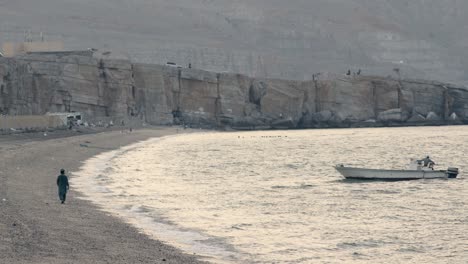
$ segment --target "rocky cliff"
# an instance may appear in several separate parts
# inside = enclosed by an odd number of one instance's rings
[[[83,112],[89,120],[134,118],[152,124],[185,124],[197,127],[230,127],[240,129],[336,127],[468,123],[468,89],[448,84],[430,81],[385,78],[374,76],[323,74],[315,74],[311,81],[293,81],[274,79],[260,79],[238,74],[217,73],[193,69],[134,63],[127,60],[112,60],[91,51],[76,52],[34,53],[14,58],[0,58],[0,113],[11,115],[38,115],[50,112],[63,112],[72,111]]]

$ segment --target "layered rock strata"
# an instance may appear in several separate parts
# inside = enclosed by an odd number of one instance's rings
[[[196,127],[248,129],[338,127],[404,125],[451,124],[468,123],[468,89],[448,84],[430,81],[385,78],[374,76],[352,76],[328,74],[316,74],[311,81],[294,81],[271,79],[256,79],[244,75],[225,73],[215,73],[194,69],[145,64],[134,64],[127,60],[116,60],[98,56],[91,51],[75,52],[33,53],[13,58],[0,58],[0,113],[7,115],[42,115],[48,112],[83,112],[87,120],[137,119],[150,124],[161,125],[183,124]]]

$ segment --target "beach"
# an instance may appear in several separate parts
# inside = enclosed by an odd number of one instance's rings
[[[166,136],[177,133],[177,128],[163,127],[137,130],[131,132],[112,131],[79,135],[62,132],[44,134],[40,133],[0,136],[0,234],[0,263],[7,263],[200,263],[195,254],[185,253],[178,249],[148,237],[135,228],[101,210],[90,202],[76,198],[83,196],[75,190],[73,184],[73,175],[69,175],[71,184],[66,203],[61,205],[57,193],[56,178],[61,168],[71,171],[77,171],[84,161],[100,153],[116,149],[126,145],[154,137]]]

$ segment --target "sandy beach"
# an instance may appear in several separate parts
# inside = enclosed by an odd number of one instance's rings
[[[177,133],[176,128],[163,127],[138,130],[131,133],[123,133],[116,131],[79,135],[56,132],[44,136],[42,133],[0,136],[0,263],[200,263],[196,256],[152,239],[141,233],[137,229],[102,211],[89,202],[75,198],[82,195],[73,189],[73,174],[70,178],[71,185],[66,204],[62,206],[58,199],[55,181],[60,168],[64,168],[68,171],[76,171],[86,159],[105,151],[111,150],[152,137],[162,136]]]

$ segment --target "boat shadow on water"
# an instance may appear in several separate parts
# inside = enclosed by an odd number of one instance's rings
[[[368,178],[359,179],[353,178],[355,179],[350,179],[342,178],[344,179],[339,179],[332,181],[337,183],[356,184],[376,183],[379,182],[407,182],[411,181],[426,182],[442,181],[457,180],[461,180],[461,178],[453,179],[446,178],[426,179],[412,179],[414,178],[406,179],[366,179]]]

